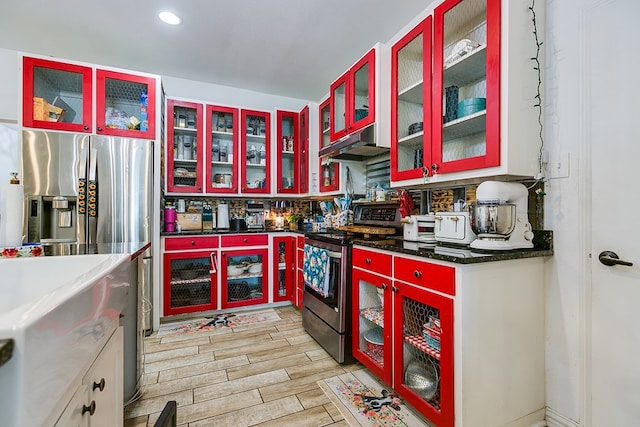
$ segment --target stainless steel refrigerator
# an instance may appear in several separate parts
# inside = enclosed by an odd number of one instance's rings
[[[153,214],[153,141],[117,137],[42,131],[23,131],[22,152],[22,175],[25,193],[25,216],[24,228],[25,240],[29,242],[41,242],[55,255],[73,254],[73,248],[100,248],[102,244],[140,242],[150,242],[152,238]],[[125,401],[136,393],[138,379],[142,372],[142,342],[144,325],[150,325],[150,318],[143,320],[142,300],[152,301],[152,254],[150,249],[132,265],[132,279],[137,278],[135,289],[130,290],[130,303],[123,319],[125,346]]]

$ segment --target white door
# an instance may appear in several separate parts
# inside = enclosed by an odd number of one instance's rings
[[[586,426],[638,426],[640,422],[640,78],[640,3],[636,0],[591,0],[584,10],[584,16],[589,36],[584,47],[584,87],[587,105],[587,141],[591,148],[591,202],[592,206],[591,285],[591,369],[587,371]],[[615,252],[621,260],[632,262],[633,266],[604,266],[599,259],[599,254],[605,251]]]

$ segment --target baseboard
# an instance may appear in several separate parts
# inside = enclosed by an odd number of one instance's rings
[[[579,423],[566,417],[551,409],[547,407],[546,410],[546,417],[547,427],[580,427]]]

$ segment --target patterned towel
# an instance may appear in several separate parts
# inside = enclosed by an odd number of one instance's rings
[[[319,294],[325,298],[329,296],[329,268],[330,264],[329,259],[329,255],[328,250],[308,245],[304,245],[304,252],[303,275],[305,284],[312,288]]]

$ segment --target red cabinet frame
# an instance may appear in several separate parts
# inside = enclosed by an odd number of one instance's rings
[[[96,72],[96,132],[100,134],[127,137],[146,139],[156,139],[155,121],[156,113],[156,80],[155,78],[98,69]],[[148,119],[148,126],[146,131],[138,130],[128,130],[107,128],[105,115],[107,107],[107,79],[124,81],[130,83],[135,83],[147,86],[147,104],[146,111]],[[138,117],[141,121],[143,117]]]
[[[240,185],[241,193],[252,194],[269,194],[271,187],[271,151],[270,138],[271,114],[268,112],[242,109],[239,130],[241,136],[239,165],[241,170],[241,183]],[[245,128],[248,116],[256,116],[263,119],[265,123],[265,132],[264,141],[266,154],[265,177],[265,184],[263,188],[249,188],[247,184],[248,173],[247,168],[247,145],[251,144],[250,140],[251,136],[246,134]]]
[[[210,250],[175,252],[166,252],[163,256],[163,315],[171,315],[211,310],[215,309],[217,304],[217,293],[216,295],[218,270],[217,263],[217,249]],[[189,259],[195,258],[210,258],[210,285],[209,303],[187,305],[176,307],[172,307],[172,286],[177,286],[177,284],[172,282],[172,260]],[[188,280],[184,280],[185,283],[179,283],[185,286],[189,286]]]
[[[206,152],[205,161],[205,165],[206,169],[205,174],[205,191],[208,193],[216,193],[225,194],[238,192],[238,185],[239,179],[238,172],[239,152],[238,145],[239,141],[238,134],[242,131],[239,127],[238,110],[234,108],[215,105],[206,105],[206,127],[205,131],[204,144]],[[226,155],[233,156],[230,168],[232,177],[231,188],[217,187],[213,187],[214,177],[212,166],[212,139],[214,135],[214,125],[212,117],[214,112],[221,112],[232,115],[232,125],[233,133],[231,137],[233,149]]]
[[[37,58],[23,57],[23,104],[22,108],[23,126],[28,127],[87,133],[93,132],[92,122],[93,118],[92,110],[93,94],[93,68]],[[81,83],[81,91],[79,94],[82,98],[81,105],[82,121],[78,123],[52,122],[34,119],[34,97],[36,96],[35,77],[35,69],[39,67],[79,75]],[[46,99],[51,104],[54,100],[52,99]]]
[[[295,302],[295,294],[294,296],[295,287],[296,269],[297,267],[295,262],[296,256],[296,237],[286,236],[273,238],[273,275],[274,279],[273,288],[273,302],[288,301]],[[279,249],[281,244],[284,245],[284,252],[281,254]],[[280,293],[281,285],[284,285],[284,294]]]
[[[287,111],[277,110],[276,115],[277,130],[276,159],[277,164],[276,187],[278,193],[287,194],[295,194],[299,192],[301,157],[301,139],[299,133],[299,117],[298,113]],[[291,120],[293,129],[291,133],[294,138],[293,143],[292,150],[284,149],[283,139],[284,135],[282,126],[283,120]],[[292,184],[292,188],[285,188],[282,181],[285,177],[284,163],[286,157],[291,162]]]
[[[166,155],[167,169],[167,192],[180,192],[201,193],[203,188],[203,173],[202,168],[204,155],[203,154],[204,148],[202,132],[203,126],[203,108],[201,104],[170,99],[167,102],[167,124],[167,150]],[[195,164],[195,173],[196,171],[195,183],[193,186],[176,184],[174,174],[176,162],[181,162],[175,158],[173,150],[176,133],[181,131],[176,129],[173,123],[174,112],[176,107],[183,107],[195,110],[196,116],[195,142],[197,145]]]

